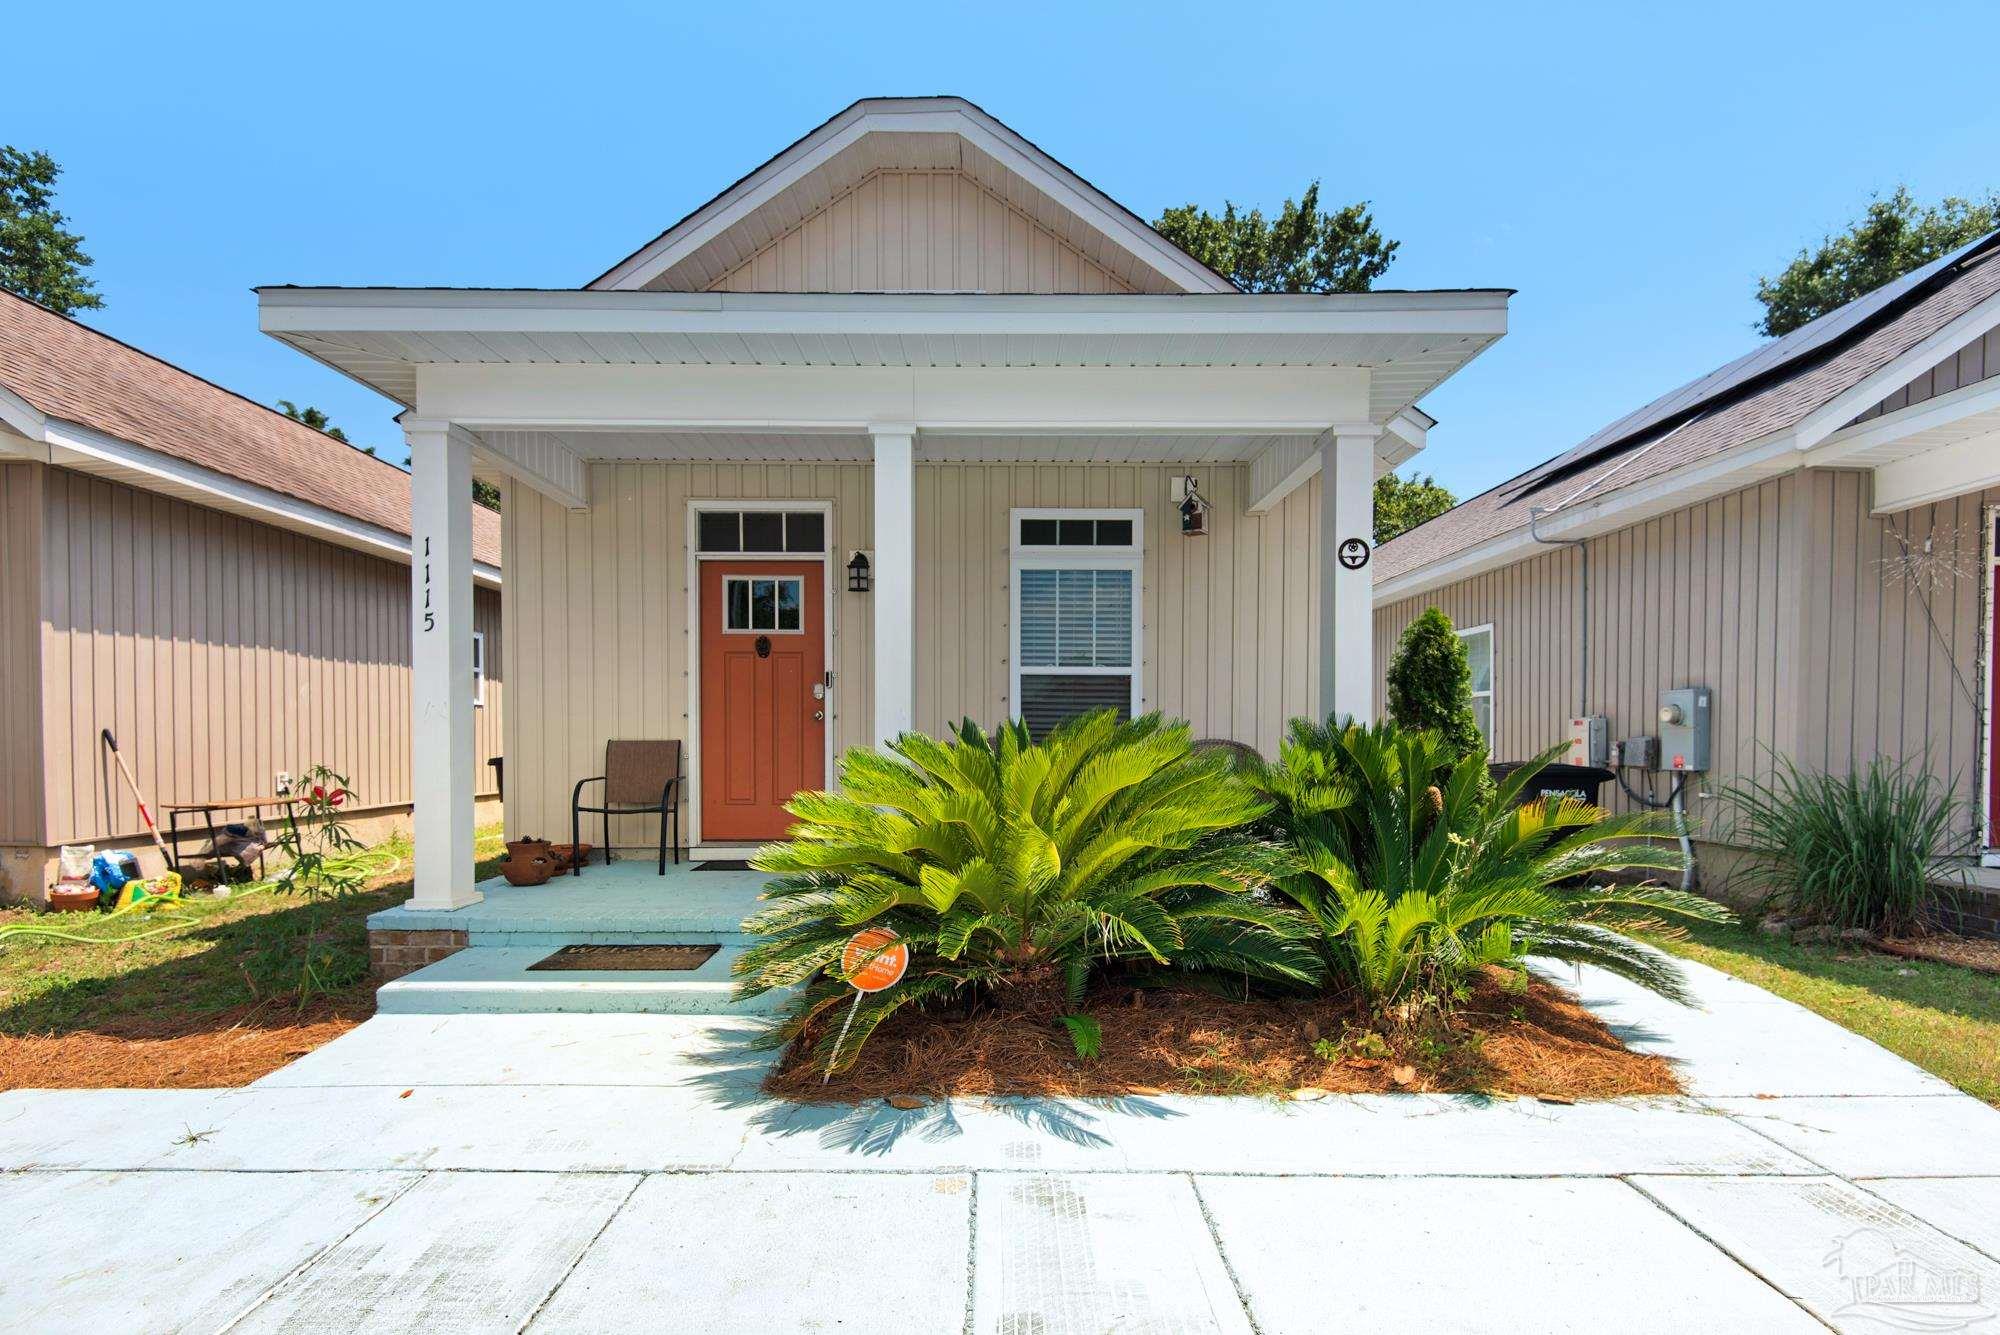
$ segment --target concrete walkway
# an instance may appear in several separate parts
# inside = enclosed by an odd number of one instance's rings
[[[1314,1333],[1341,1330],[1946,1330],[2000,1317],[2000,1114],[1819,1018],[1734,979],[1695,966],[1703,1009],[1681,1010],[1606,976],[1585,973],[1581,993],[1629,1039],[1682,1060],[1691,1096],[1567,1106],[1435,1096],[1332,1097],[1310,1102],[1164,1097],[1116,1101],[962,1100],[915,1110],[787,1107],[759,1097],[753,1019],[655,1015],[382,1016],[249,1088],[229,1091],[72,1091],[0,1093],[1,1330],[780,1331]]]

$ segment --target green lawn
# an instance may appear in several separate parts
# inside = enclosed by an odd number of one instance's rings
[[[1801,1005],[1877,1043],[1982,1100],[2000,1107],[2000,978],[1953,966],[1899,958],[1861,949],[1850,944],[1802,945],[1763,933],[1754,926],[1697,925],[1682,939],[1647,938],[1661,947],[1736,976]]]
[[[281,998],[297,975],[297,945],[309,911],[298,897],[264,891],[221,898],[195,892],[177,910],[196,919],[182,928],[143,940],[108,944],[0,937],[0,1036],[58,1035],[128,1021],[173,1017],[193,1022],[256,1002]],[[353,895],[322,908],[325,973],[338,985],[334,999],[365,1005],[369,989],[365,918],[409,896],[409,841],[399,837],[379,847],[399,859],[399,866],[370,891]],[[97,914],[41,914],[25,908],[0,910],[0,926],[27,921],[96,937],[124,936],[159,924],[145,914],[109,919]],[[502,851],[498,824],[478,831],[476,876],[490,876]]]

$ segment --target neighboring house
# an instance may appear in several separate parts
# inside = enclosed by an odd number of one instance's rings
[[[0,293],[0,893],[38,898],[53,878],[54,852],[65,842],[140,849],[146,870],[158,870],[136,808],[99,736],[111,728],[154,810],[169,803],[271,795],[278,775],[321,762],[352,778],[360,828],[372,834],[411,804],[409,478],[402,470],[30,302]],[[478,720],[465,758],[485,800],[496,776],[481,762],[500,751],[500,517],[482,509],[467,518],[476,606],[465,623],[469,650],[478,629],[488,680],[461,683]]]
[[[1470,638],[1495,757],[1519,760],[1565,739],[1572,716],[1607,715],[1611,739],[1655,733],[1661,690],[1692,685],[1712,690],[1712,766],[1687,789],[1699,832],[1715,840],[1726,835],[1717,790],[1742,776],[1768,775],[1777,754],[1810,768],[1844,771],[1879,755],[1926,765],[1978,809],[1978,838],[1989,851],[2000,845],[2000,787],[1993,764],[1995,508],[2000,502],[2000,232],[1899,280],[1647,405],[1552,459],[1385,545],[1377,556],[1377,655],[1389,654],[1404,627],[1428,605],[1439,605]]]
[[[1415,403],[1505,332],[1506,290],[1244,295],[1059,162],[975,106],[953,97],[857,101],[578,290],[262,288],[264,330],[406,405],[418,540],[428,547],[438,634],[418,639],[417,909],[471,902],[471,711],[450,685],[464,676],[472,574],[465,487],[474,470],[506,479],[509,830],[566,832],[572,784],[601,770],[607,738],[682,739],[687,745],[686,825],[699,845],[740,847],[782,834],[792,792],[831,783],[836,752],[970,717],[988,726],[1015,715],[1040,728],[1092,704],[1187,717],[1197,733],[1273,747],[1287,716],[1370,711],[1374,682],[1368,554],[1372,480],[1422,447],[1426,423]],[[1206,536],[1182,536],[1182,478],[1208,507]],[[650,846],[654,824],[625,821],[613,841]]]

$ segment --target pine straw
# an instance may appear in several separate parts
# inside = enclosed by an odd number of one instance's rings
[[[1099,991],[1083,1007],[1102,1027],[1102,1053],[1093,1061],[1080,1060],[1062,1026],[991,1011],[969,1014],[899,1012],[875,1032],[852,1067],[824,1086],[810,1051],[817,1029],[790,1048],[764,1083],[767,1093],[804,1102],[852,1102],[891,1096],[1034,1095],[1090,1098],[1171,1093],[1281,1095],[1308,1088],[1336,1093],[1462,1091],[1568,1100],[1679,1093],[1683,1090],[1666,1058],[1632,1052],[1568,993],[1536,978],[1523,990],[1509,991],[1491,974],[1480,977],[1454,1020],[1455,1036],[1442,1043],[1391,1039],[1389,1058],[1362,1056],[1351,1041],[1332,1061],[1315,1054],[1315,1043],[1357,1033],[1365,1016],[1351,999],[1234,1001],[1190,990]]]
[[[210,1088],[246,1085],[337,1037],[366,1019],[373,1006],[351,999],[321,1000],[301,1011],[288,1001],[255,1003],[201,1016],[160,1016],[108,1022],[98,1028],[35,1036],[0,1036],[0,1090],[18,1088]]]
[[[1898,956],[1959,966],[1987,974],[2000,975],[2000,940],[1934,934],[1926,936],[1879,940],[1872,943],[1877,949]]]

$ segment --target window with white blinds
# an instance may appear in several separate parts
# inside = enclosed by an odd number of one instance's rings
[[[1066,719],[1107,706],[1126,719],[1138,709],[1138,650],[1140,541],[1136,511],[1015,511],[1012,582],[1016,597],[1013,642],[1015,712],[1039,738]]]

